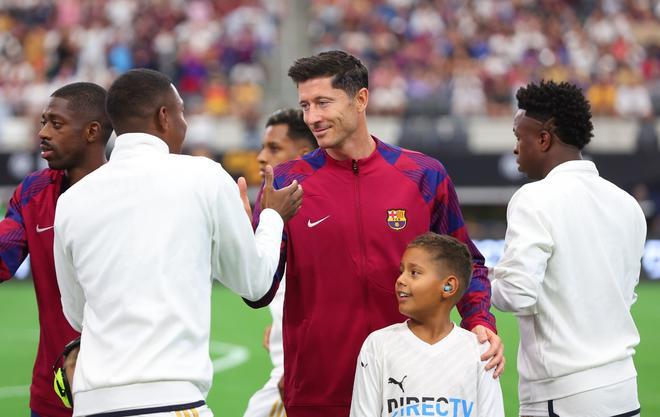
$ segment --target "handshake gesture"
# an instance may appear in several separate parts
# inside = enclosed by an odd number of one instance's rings
[[[268,165],[265,168],[264,187],[262,191],[260,205],[262,209],[270,208],[278,212],[285,222],[297,213],[302,203],[303,188],[295,179],[289,186],[276,190],[273,188],[274,176],[272,166]],[[240,176],[238,183],[240,194],[244,207],[250,219],[252,218],[252,214],[247,193],[247,185],[244,178]]]

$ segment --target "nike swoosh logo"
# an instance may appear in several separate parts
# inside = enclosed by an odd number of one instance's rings
[[[41,233],[43,232],[54,228],[54,226],[47,227],[41,228],[37,224],[36,229],[37,233]]]
[[[313,222],[309,219],[308,220],[307,226],[310,228],[317,226],[319,224],[331,216],[329,215],[317,221]]]

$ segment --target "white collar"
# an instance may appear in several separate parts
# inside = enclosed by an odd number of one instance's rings
[[[169,153],[169,147],[163,140],[151,134],[135,132],[136,133],[127,133],[119,135],[116,139],[110,159],[131,155],[137,152],[139,153],[146,152]]]
[[[545,178],[548,178],[552,176],[562,172],[581,172],[599,175],[599,173],[594,162],[589,160],[571,160],[560,164],[555,167],[547,174]]]

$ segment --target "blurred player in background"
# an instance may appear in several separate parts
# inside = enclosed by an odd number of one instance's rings
[[[302,111],[298,109],[284,109],[277,111],[270,115],[267,121],[262,143],[262,148],[257,157],[260,167],[262,179],[267,165],[274,167],[282,163],[299,157],[317,148],[316,139],[304,121]],[[269,305],[270,312],[272,317],[272,325],[266,328],[264,336],[264,346],[268,349],[273,366],[268,382],[250,398],[244,417],[278,417],[286,415],[281,398],[279,386],[283,381],[284,363],[282,340],[282,312],[284,300],[285,279],[283,278],[273,300]]]
[[[62,193],[89,173],[105,163],[105,146],[112,132],[112,127],[105,111],[106,90],[96,84],[81,82],[66,85],[53,93],[41,117],[41,128],[39,132],[41,155],[48,163],[49,168],[34,173],[25,178],[13,194],[5,219],[0,222],[0,282],[10,279],[29,253],[39,313],[40,331],[39,343],[30,390],[30,407],[33,417],[66,417],[71,415],[71,409],[66,409],[53,390],[53,366],[67,343],[79,336],[63,316],[53,259],[53,230],[56,202]]]
[[[640,338],[630,310],[636,299],[635,288],[638,282],[646,234],[646,222],[641,208],[632,196],[600,176],[593,162],[582,159],[581,151],[593,137],[590,106],[579,88],[571,84],[548,81],[529,85],[518,90],[517,95],[519,110],[514,120],[515,148],[519,170],[538,181],[522,186],[511,199],[507,211],[507,227],[503,257],[493,269],[492,300],[497,309],[514,312],[520,325],[520,350],[518,356],[520,415],[525,416],[634,416],[640,413],[633,355]]]
[[[468,236],[453,185],[444,167],[436,160],[425,155],[389,145],[370,135],[367,126],[366,113],[369,95],[367,69],[357,58],[341,51],[332,51],[297,60],[288,72],[297,86],[299,101],[306,121],[321,148],[299,159],[282,164],[275,170],[275,188],[283,187],[296,181],[305,182],[305,202],[300,211],[285,227],[278,276],[282,276],[286,265],[287,285],[285,299],[283,328],[285,357],[284,398],[287,415],[291,417],[323,417],[346,416],[349,412],[356,361],[362,343],[371,331],[405,320],[397,308],[393,285],[399,273],[399,262],[408,242],[427,230],[452,235],[467,244],[474,262],[474,273],[471,285],[458,303],[458,309],[463,318],[462,326],[477,333],[481,342],[489,340],[492,346],[483,356],[489,360],[488,369],[496,367],[494,374],[498,376],[504,367],[503,348],[500,338],[495,334],[495,318],[490,312],[490,285],[481,255]],[[267,304],[276,292],[274,286],[263,299],[249,305],[257,307]]]

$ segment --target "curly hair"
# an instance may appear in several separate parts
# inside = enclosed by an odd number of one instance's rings
[[[581,89],[574,85],[566,82],[557,83],[553,81],[542,80],[539,84],[530,83],[525,87],[521,87],[517,92],[518,108],[525,110],[526,115],[544,123],[553,118],[555,133],[562,142],[575,146],[579,149],[583,149],[590,141],[593,136],[593,125],[591,121],[592,114],[590,104],[584,96]]]

